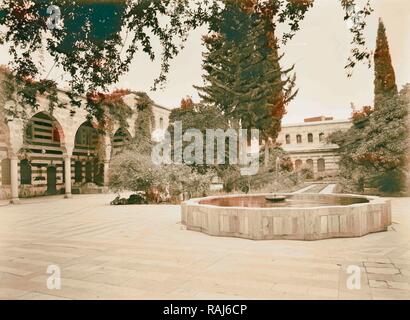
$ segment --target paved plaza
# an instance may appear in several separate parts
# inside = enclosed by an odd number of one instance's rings
[[[410,299],[410,198],[392,199],[393,223],[388,232],[373,234],[361,238],[324,240],[311,242],[278,240],[274,241],[255,241],[233,238],[220,238],[186,230],[180,223],[180,207],[167,205],[151,206],[109,206],[114,195],[81,195],[68,200],[58,197],[24,199],[20,205],[0,205],[0,299]],[[347,280],[350,275],[346,272],[350,265],[359,266],[361,270],[361,289],[347,289]],[[57,266],[61,271],[61,289],[47,289],[48,266]]]

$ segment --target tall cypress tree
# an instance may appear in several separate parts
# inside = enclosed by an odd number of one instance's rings
[[[293,68],[282,70],[279,63],[282,57],[278,55],[278,49],[271,39],[272,36],[267,27],[267,23],[261,16],[243,9],[238,1],[227,1],[225,9],[221,14],[219,28],[213,35],[203,38],[207,49],[204,55],[203,65],[205,86],[197,88],[203,101],[219,108],[227,118],[241,123],[241,127],[247,129],[256,128],[261,131],[262,138],[266,141],[270,139],[275,140],[280,129],[281,120],[285,112],[285,106],[297,93],[293,91],[295,79],[291,74]]]
[[[377,188],[383,192],[400,192],[405,190],[409,147],[408,140],[408,111],[410,107],[410,86],[405,86],[399,95],[395,79],[395,74],[392,64],[385,26],[380,19],[374,57],[375,72],[374,89],[374,108],[367,107],[360,111],[353,114],[353,126],[346,132],[339,132],[334,134],[331,140],[340,146],[340,161],[341,179],[347,190],[363,191],[365,187]]]
[[[386,31],[383,21],[379,18],[379,23],[376,44],[376,48],[374,56],[375,66],[374,94],[375,96],[374,104],[375,110],[382,106],[385,100],[389,98],[395,99],[398,93],[396,82],[395,73],[392,63]]]
[[[364,136],[363,143],[361,144],[353,158],[369,172],[366,183],[370,186],[379,188],[382,192],[396,192],[403,191],[406,173],[406,159],[408,147],[407,142],[408,133],[407,122],[407,106],[402,96],[399,96],[395,79],[395,75],[391,60],[385,27],[380,19],[377,40],[377,45],[374,57],[375,63],[375,89],[374,112],[371,114],[369,123],[363,132]]]

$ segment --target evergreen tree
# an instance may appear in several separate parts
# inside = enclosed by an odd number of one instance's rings
[[[150,98],[145,92],[136,92],[136,104],[138,112],[138,116],[135,122],[135,134],[133,140],[139,152],[146,154],[150,154],[152,146],[151,132],[152,132],[154,124],[154,116],[152,108],[154,103]]]
[[[406,104],[402,96],[398,94],[397,86],[395,82],[395,77],[390,55],[386,32],[383,22],[380,19],[377,41],[377,45],[374,57],[375,63],[375,104],[374,112],[371,114],[369,123],[363,132],[364,136],[363,142],[359,147],[356,153],[353,157],[365,170],[369,172],[368,183],[370,186],[379,188],[382,192],[395,192],[402,191],[404,187],[407,150],[407,138],[408,134],[407,125],[407,116],[408,112]]]
[[[346,131],[337,131],[330,135],[329,140],[332,143],[340,146],[339,151],[340,158],[339,162],[340,178],[340,182],[345,192],[363,192],[368,174],[363,166],[362,167],[355,158],[357,151],[364,142],[365,140],[365,136],[364,132],[366,127],[368,126],[373,109],[369,106],[365,106],[360,110],[356,111],[353,104],[352,106],[353,110],[352,115],[352,126]]]
[[[406,122],[408,131],[410,128],[410,119],[409,115],[410,107],[410,83],[405,84],[400,92],[400,96],[405,105],[407,112]],[[410,138],[407,134],[407,159],[406,163],[407,165],[405,170],[406,170],[407,181],[406,182],[406,190],[408,194],[410,190]]]
[[[176,121],[181,123],[182,136],[190,129],[196,129],[200,131],[203,137],[206,137],[206,129],[220,129],[224,130],[228,129],[228,125],[226,119],[218,108],[208,105],[199,103],[199,104],[194,103],[190,97],[186,97],[188,98],[182,99],[180,107],[172,110],[169,119],[170,124],[167,131],[171,134],[172,143],[174,144],[175,125]],[[218,166],[206,164],[205,161],[201,164],[196,163],[189,166],[199,173],[204,174],[209,171],[211,172],[215,169],[216,170]],[[183,141],[182,148],[184,149],[193,141]],[[203,142],[203,156],[205,156],[207,152],[206,147],[206,141]],[[175,161],[174,154],[176,149],[173,145],[172,152],[172,157]]]
[[[282,57],[278,55],[276,41],[272,41],[272,36],[268,29],[269,24],[259,15],[244,11],[237,1],[228,1],[220,19],[219,30],[214,34],[203,39],[208,51],[204,54],[203,68],[206,74],[204,75],[205,87],[196,87],[200,92],[200,96],[204,102],[215,106],[220,109],[227,118],[234,124],[240,124],[242,128],[248,129],[255,128],[261,131],[262,138],[266,141],[275,140],[280,129],[281,120],[285,112],[285,106],[296,94],[293,90],[295,79],[289,75],[293,69],[281,70],[279,62]]]
[[[395,74],[392,64],[386,32],[383,22],[380,19],[374,58],[375,71],[374,90],[374,108],[366,107],[361,111],[353,113],[353,126],[346,132],[333,134],[331,141],[339,145],[341,158],[339,162],[343,184],[350,190],[362,191],[366,187],[377,188],[383,192],[402,192],[405,188],[408,158],[408,116],[410,86],[405,87],[399,95],[395,79]]]
[[[388,42],[386,34],[386,30],[384,24],[380,18],[379,20],[379,24],[376,43],[376,48],[374,56],[375,65],[375,69],[374,92],[375,97],[374,104],[376,110],[383,105],[384,101],[390,98],[395,99],[398,93],[396,82],[394,69],[392,63]]]

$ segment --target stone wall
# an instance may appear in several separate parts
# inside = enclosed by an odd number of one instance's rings
[[[61,102],[66,103],[67,108],[56,108],[51,114],[48,106],[49,102],[45,96],[38,96],[39,109],[34,110],[27,110],[28,115],[27,120],[5,118],[5,111],[11,102],[5,99],[0,85],[0,199],[4,199],[45,195],[49,189],[50,179],[47,169],[51,166],[55,168],[55,193],[67,193],[71,196],[71,188],[74,184],[76,188],[83,183],[96,181],[97,174],[105,186],[108,182],[108,169],[114,146],[121,147],[126,141],[119,141],[118,136],[114,139],[115,134],[119,131],[126,132],[126,136],[133,137],[135,133],[134,127],[138,114],[136,103],[136,93],[131,93],[123,99],[133,111],[133,115],[127,120],[128,128],[121,128],[119,123],[113,119],[114,124],[111,131],[97,137],[98,142],[92,140],[83,129],[86,123],[91,128],[97,125],[96,120],[88,124],[87,117],[88,113],[85,108],[85,99],[82,99],[83,108],[72,106],[65,92],[59,91],[58,95]],[[153,109],[155,121],[153,128],[168,127],[170,110],[154,104]],[[21,161],[25,159],[29,161],[31,170],[31,182],[23,185],[22,180]],[[81,169],[82,181],[76,181],[76,165],[81,162]],[[92,181],[86,181],[87,169],[89,172],[89,162],[93,164]],[[31,136],[27,139],[28,131]],[[13,181],[16,187],[13,188]]]

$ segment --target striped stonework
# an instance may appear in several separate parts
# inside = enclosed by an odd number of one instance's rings
[[[90,122],[85,106],[85,99],[81,100],[83,107],[71,107],[70,102],[65,92],[59,90],[58,95],[59,100],[67,105],[65,108],[56,108],[50,113],[48,99],[42,95],[38,97],[39,106],[36,111],[28,114],[28,120],[13,118],[9,119],[5,117],[7,106],[11,102],[5,101],[1,85],[0,88],[0,199],[11,199],[12,203],[17,203],[20,197],[26,197],[65,193],[68,198],[73,193],[88,192],[92,189],[99,193],[106,189],[108,182],[109,163],[112,156],[124,150],[134,136],[135,130],[135,123],[138,116],[137,99],[136,93],[131,93],[123,98],[125,103],[133,110],[132,116],[127,120],[127,127],[122,127],[116,120],[111,119],[113,126],[110,132],[101,133],[98,129],[98,123],[95,119]],[[154,130],[160,126],[167,127],[169,122],[168,118],[170,111],[163,107],[154,104],[153,109],[155,122],[152,126]]]

